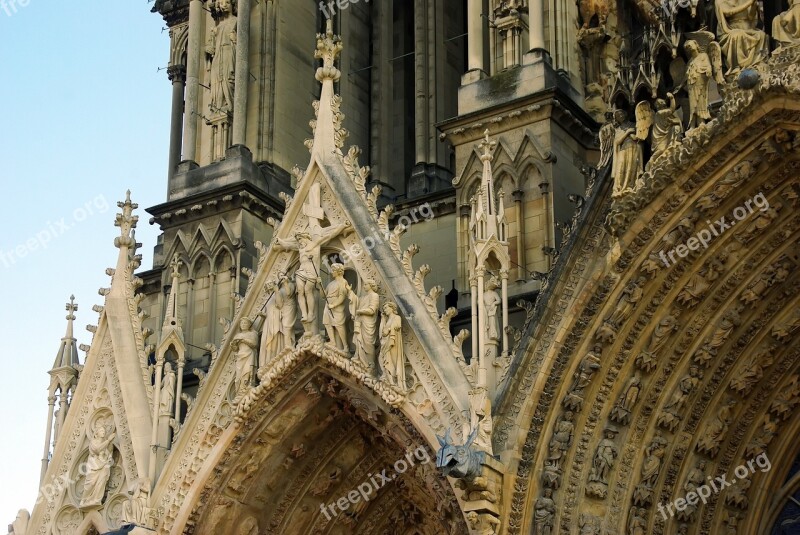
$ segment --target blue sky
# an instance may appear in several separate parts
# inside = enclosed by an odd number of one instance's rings
[[[12,521],[20,507],[31,509],[36,499],[46,423],[48,374],[66,326],[65,304],[73,292],[79,305],[75,332],[80,343],[90,343],[91,335],[84,328],[98,320],[91,306],[102,303],[97,289],[110,283],[103,270],[115,264],[117,253],[112,240],[119,233],[113,224],[116,204],[130,187],[134,201],[140,203],[137,240],[143,242],[144,268],[150,268],[158,228],[150,226],[144,208],[163,202],[166,197],[166,168],[169,128],[170,84],[164,71],[168,57],[168,37],[161,17],[150,13],[151,3],[144,1],[93,1],[61,2],[30,0],[23,8],[17,0],[17,11],[0,9],[0,214],[0,339],[5,341],[0,378],[0,422],[3,432],[0,460],[0,526]]]

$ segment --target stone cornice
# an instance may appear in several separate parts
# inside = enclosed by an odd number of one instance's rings
[[[189,7],[190,0],[156,0],[151,10],[152,13],[160,13],[169,27],[188,21]]]

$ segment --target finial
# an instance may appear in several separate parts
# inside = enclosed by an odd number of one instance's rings
[[[487,128],[484,133],[485,137],[482,141],[479,146],[483,149],[483,153],[480,160],[484,162],[493,160],[492,151],[496,147],[497,143],[496,141],[491,141],[489,135],[489,131]]]
[[[133,210],[138,209],[138,204],[132,202],[130,189],[126,191],[126,198],[124,202],[118,202],[117,205],[122,211],[122,213],[118,213],[115,220],[115,226],[119,227],[121,231],[121,236],[115,239],[115,245],[119,248],[126,247],[135,249],[136,246],[135,235],[132,235],[132,230],[135,228],[138,221],[138,216],[133,216]]]
[[[73,321],[77,318],[74,316],[74,312],[78,311],[78,306],[75,302],[75,296],[71,294],[70,301],[66,305],[66,309],[68,313],[66,320]]]
[[[179,271],[182,264],[177,253],[175,253],[171,262],[170,265],[172,269],[172,278],[178,278],[181,276]]]
[[[323,60],[323,66],[317,69],[316,74],[316,79],[321,82],[328,80],[337,81],[341,78],[341,73],[335,66],[335,61],[343,49],[343,45],[340,37],[334,34],[333,29],[333,23],[332,19],[328,19],[325,34],[317,34],[317,48],[315,54],[315,58]]]

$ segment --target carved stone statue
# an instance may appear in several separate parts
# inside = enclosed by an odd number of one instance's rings
[[[690,32],[684,47],[688,57],[686,76],[687,91],[689,98],[689,116],[687,129],[692,129],[710,120],[709,104],[708,99],[710,81],[712,77],[718,84],[725,83],[722,74],[721,53],[719,44],[713,40],[714,35],[706,31]]]
[[[376,349],[378,318],[380,306],[380,300],[377,290],[377,285],[374,280],[365,280],[363,284],[363,293],[359,298],[349,287],[348,294],[351,309],[350,311],[354,321],[353,343],[355,347],[355,357],[363,363],[370,371],[374,370]]]
[[[636,362],[638,367],[649,373],[656,367],[658,354],[664,346],[670,335],[678,328],[677,319],[674,315],[668,314],[659,321],[652,334],[647,349],[637,357]]]
[[[312,227],[310,232],[302,232],[295,234],[294,238],[287,240],[275,237],[276,249],[294,250],[298,251],[299,259],[299,266],[295,274],[298,300],[301,318],[306,334],[314,334],[314,323],[316,319],[316,286],[321,283],[320,274],[320,250],[321,246],[343,232],[350,225],[343,224],[324,228]]]
[[[581,361],[573,376],[573,380],[569,390],[563,401],[563,405],[567,408],[578,411],[581,407],[584,399],[584,393],[585,389],[590,383],[593,376],[601,366],[600,355],[603,349],[597,344]]]
[[[555,504],[552,498],[552,489],[545,489],[543,495],[535,502],[534,519],[535,535],[551,535],[553,531],[555,511]]]
[[[616,435],[616,429],[607,428],[604,432],[605,437],[598,445],[593,460],[586,492],[591,495],[601,498],[605,498],[607,494],[607,488],[609,480],[609,476],[618,455],[618,450],[613,440]]]
[[[789,6],[787,10],[779,14],[773,19],[772,26],[772,37],[781,45],[791,45],[800,43],[800,0],[789,0]]]
[[[669,104],[661,98],[656,101],[656,109],[654,116],[652,131],[652,154],[651,159],[655,159],[667,150],[668,147],[679,141],[682,135],[682,123],[680,117],[676,114],[677,105],[674,96],[668,92],[667,97]]]
[[[288,275],[283,275],[280,280],[280,288],[276,296],[276,304],[280,310],[281,324],[281,332],[283,336],[283,344],[284,348],[295,346],[296,341],[294,329],[297,319],[297,287],[292,277]]]
[[[717,280],[723,272],[724,266],[716,259],[712,259],[707,266],[703,268],[700,272],[695,272],[690,276],[689,280],[677,297],[677,301],[681,304],[689,308],[696,306],[706,294],[710,288],[713,282]]]
[[[94,430],[93,436],[89,438],[89,456],[85,466],[86,473],[82,498],[79,507],[93,507],[101,505],[111,473],[111,467],[113,463],[113,448],[112,444],[116,436],[115,431],[108,435],[105,425],[99,424]]]
[[[173,417],[174,405],[176,393],[176,375],[172,368],[171,363],[167,362],[164,366],[164,373],[159,400],[159,416]]]
[[[129,524],[135,524],[139,526],[147,526],[149,523],[150,508],[148,506],[150,484],[148,480],[142,480],[136,482],[128,492],[130,496],[129,500],[123,503],[122,512],[122,522]]]
[[[216,8],[220,18],[215,28],[211,29],[211,35],[206,45],[206,53],[209,60],[208,66],[211,97],[209,108],[212,114],[226,114],[232,112],[233,108],[234,84],[235,78],[237,19],[232,13],[231,0],[217,0]]]
[[[735,401],[730,401],[722,406],[715,416],[705,427],[698,441],[696,449],[700,452],[707,453],[711,458],[715,457],[719,450],[720,444],[724,439],[732,420],[733,412],[733,408],[735,405]]]
[[[499,309],[502,302],[500,294],[497,290],[500,286],[496,277],[492,277],[487,281],[483,297],[486,314],[486,326],[487,338],[490,344],[493,342],[498,343],[500,339],[500,318],[498,314]]]
[[[337,349],[344,351],[348,351],[348,345],[346,329],[346,301],[349,291],[349,286],[344,278],[344,265],[337,263],[331,264],[331,274],[332,280],[327,286],[325,294],[325,306],[323,314],[323,322],[330,342],[335,345]]]
[[[647,520],[646,522],[647,511],[643,508],[631,507],[629,514],[628,527],[628,535],[645,535],[647,532]]]
[[[653,499],[653,493],[660,471],[666,451],[667,442],[660,434],[656,434],[653,439],[645,449],[645,458],[641,468],[641,479],[634,491],[633,500],[636,505],[644,506],[652,503]]]
[[[547,463],[556,468],[560,468],[564,453],[565,453],[572,441],[574,429],[573,414],[571,411],[567,411],[557,423],[549,444],[549,453]]]
[[[402,336],[402,320],[398,314],[397,307],[393,302],[386,302],[383,307],[383,313],[380,327],[381,343],[379,359],[384,375],[389,382],[397,386],[404,391],[406,387],[405,359]]]
[[[700,382],[701,374],[699,370],[696,366],[692,366],[688,375],[685,375],[680,381],[678,385],[673,391],[670,399],[664,408],[657,421],[659,425],[671,431],[674,430],[681,418],[680,414],[689,396],[694,390]]]
[[[763,377],[765,369],[773,364],[776,347],[771,347],[761,351],[757,354],[752,356],[746,361],[730,381],[730,388],[738,393],[742,395],[748,395],[757,382]]]
[[[610,417],[613,420],[626,425],[630,420],[631,412],[639,398],[641,391],[641,374],[637,371],[627,382],[621,394],[612,410]]]
[[[601,523],[599,518],[593,515],[586,513],[581,513],[579,516],[580,535],[601,535]]]
[[[642,141],[637,137],[636,130],[633,124],[627,120],[627,113],[623,110],[614,110],[614,117],[615,134],[613,146],[612,176],[614,180],[613,197],[617,198],[633,192],[637,186],[637,180],[643,171],[644,163]]]
[[[275,359],[280,352],[284,349],[284,334],[282,331],[282,323],[280,303],[280,294],[275,281],[269,281],[266,285],[266,290],[270,297],[262,314],[264,318],[258,361],[258,368],[262,369]]]
[[[606,321],[618,327],[632,315],[634,309],[643,296],[642,286],[644,285],[645,279],[641,277],[627,284],[618,301],[615,309]]]
[[[235,335],[230,343],[235,352],[236,372],[236,391],[238,392],[250,385],[252,376],[252,368],[255,362],[256,352],[258,344],[258,334],[252,328],[252,320],[246,317],[241,319],[240,324],[240,332]]]
[[[766,56],[768,50],[766,33],[757,28],[759,18],[758,3],[754,0],[716,0],[715,9],[718,23],[717,30],[717,37],[727,64],[726,74],[736,73],[742,69],[751,66]]]
[[[689,495],[689,493],[697,493],[697,489],[705,483],[706,477],[705,475],[706,461],[701,459],[693,469],[688,474],[685,484],[683,485],[684,495]],[[684,510],[679,510],[676,515],[680,521],[690,521],[693,517],[697,509],[697,501],[693,505],[690,501]]]

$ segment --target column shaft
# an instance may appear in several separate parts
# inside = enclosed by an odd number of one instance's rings
[[[485,38],[484,34],[483,5],[483,0],[468,0],[467,11],[468,37],[468,70],[485,70],[484,59],[484,46]]]
[[[197,142],[200,92],[199,80],[201,59],[204,49],[202,41],[203,35],[203,20],[205,13],[202,0],[191,0],[189,11],[189,34],[187,48],[187,65],[184,125],[183,160],[196,161],[196,146]]]
[[[175,67],[170,67],[170,79],[172,82],[172,101],[170,135],[169,158],[168,169],[168,178],[172,178],[181,159],[184,113],[185,66],[177,66]]]
[[[233,120],[232,145],[244,145],[246,141],[247,117],[247,99],[249,80],[249,59],[251,4],[251,0],[238,0],[236,57],[235,74],[235,84],[233,110]]]
[[[544,15],[543,0],[530,0],[529,9],[529,30],[530,50],[545,50],[544,33]]]
[[[160,398],[162,379],[163,366],[165,358],[163,354],[157,357],[155,376],[155,388],[153,392],[153,417],[151,435],[151,449],[149,463],[149,478],[153,486],[155,485],[156,467],[158,440],[158,429],[160,402]]]
[[[502,304],[502,338],[503,344],[502,349],[504,357],[509,351],[509,340],[506,328],[509,324],[508,311],[508,270],[503,269],[501,272],[501,282]]]
[[[471,317],[472,329],[471,333],[472,343],[472,358],[471,363],[478,362],[474,359],[478,359],[479,353],[479,342],[478,319],[478,304],[477,281],[473,276],[470,280],[471,296]]]
[[[40,486],[44,483],[45,474],[49,465],[49,457],[51,442],[55,401],[55,395],[48,396],[48,414],[46,435],[43,455],[42,460],[40,479]]]

